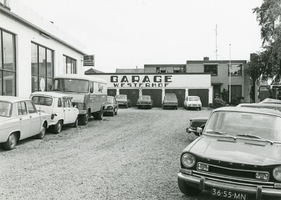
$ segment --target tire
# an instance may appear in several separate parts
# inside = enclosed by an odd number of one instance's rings
[[[61,132],[62,128],[62,122],[60,119],[54,127],[53,125],[53,131],[55,134],[59,134]]]
[[[188,185],[185,181],[179,178],[178,179],[178,184],[180,191],[184,194],[188,196],[195,196],[200,194],[202,192],[198,189]]]
[[[81,125],[86,125],[88,123],[89,117],[88,113],[85,114],[80,117],[80,121]]]
[[[201,107],[199,107],[199,111],[201,111]]]
[[[97,114],[96,116],[98,117],[95,119],[99,120],[102,120],[103,118],[103,110],[100,110]]]
[[[114,114],[117,115],[118,109],[116,109]]]
[[[37,139],[43,139],[46,133],[46,131],[47,127],[46,129],[46,124],[45,122],[42,126],[42,128],[39,134],[37,135],[36,136]]]
[[[114,117],[115,113],[115,110],[114,109],[112,113],[110,113],[110,116]]]
[[[78,116],[75,121],[72,125],[72,127],[75,127],[73,128],[78,127],[78,123],[79,125],[78,120]]]
[[[4,144],[4,149],[6,150],[10,150],[15,149],[15,148],[17,144],[18,139],[16,134],[15,133],[11,133],[8,138],[6,142]]]

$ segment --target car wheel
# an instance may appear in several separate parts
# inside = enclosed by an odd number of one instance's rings
[[[72,126],[74,127],[78,127],[78,123],[79,125],[78,120],[78,116]]]
[[[113,118],[115,114],[115,110],[114,109],[112,113],[109,114],[112,116]]]
[[[199,111],[201,111],[201,107],[199,107]]]
[[[118,109],[115,110],[115,115],[117,115]]]
[[[80,117],[80,121],[81,125],[86,125],[88,123],[88,119],[89,119],[88,113],[85,114]]]
[[[55,134],[59,134],[61,132],[62,128],[62,122],[60,119],[54,127],[53,126],[53,131]]]
[[[11,150],[15,148],[17,144],[17,135],[15,133],[11,133],[8,138],[6,142],[4,144],[4,149],[7,150]]]
[[[42,126],[40,133],[35,137],[38,139],[43,139],[46,133],[46,128],[47,130],[46,124],[45,122]]]
[[[198,189],[190,186],[183,180],[179,178],[178,179],[178,184],[180,191],[184,194],[188,196],[192,196],[199,195],[201,192],[202,191]]]

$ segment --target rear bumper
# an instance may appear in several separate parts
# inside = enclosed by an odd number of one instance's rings
[[[266,188],[261,186],[254,186],[243,184],[236,184],[232,183],[220,182],[215,180],[211,180],[207,178],[203,177],[199,177],[191,175],[189,175],[179,172],[178,174],[178,178],[185,181],[187,184],[195,188],[202,190],[206,190],[210,191],[212,188],[216,188],[222,190],[228,190],[236,192],[240,192],[251,196],[255,196],[257,200],[258,199],[262,199],[260,198],[266,196],[277,197],[281,197],[281,189],[270,188]]]

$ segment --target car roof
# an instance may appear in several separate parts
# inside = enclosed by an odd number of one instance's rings
[[[281,104],[281,100],[277,99],[269,98],[265,98],[264,100],[259,103],[270,103]]]
[[[71,96],[63,93],[55,92],[43,92],[37,91],[39,92],[34,92],[30,95],[35,96],[48,96],[60,98],[65,97],[70,97],[71,99]]]
[[[277,104],[268,102],[269,103],[242,103],[236,106],[239,107],[249,107],[264,108],[279,108],[277,109],[281,108],[281,104]]]
[[[237,107],[227,106],[225,107],[221,107],[213,110],[212,112],[222,111],[231,112],[245,112],[259,114],[263,114],[276,115],[280,117],[281,117],[281,112],[278,110],[267,108],[259,109],[261,108],[249,107]]]
[[[26,98],[11,96],[0,96],[0,101],[4,101],[11,102],[12,103],[21,101],[26,100],[24,101],[29,100],[31,99]]]

